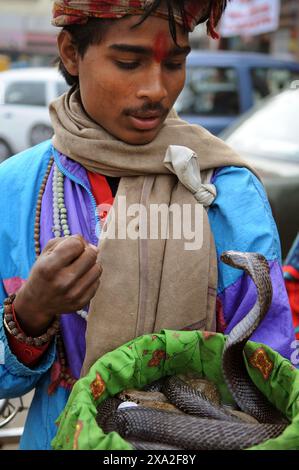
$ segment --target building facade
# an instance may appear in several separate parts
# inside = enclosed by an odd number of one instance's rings
[[[52,0],[8,0],[0,0],[0,54],[8,56],[12,62],[29,62],[33,65],[48,65],[57,54],[56,41],[57,30],[50,25],[51,17]]]
[[[299,4],[298,0],[280,0],[280,17],[279,28],[273,32],[263,34],[248,36],[240,36],[222,39],[219,44],[219,48],[224,49],[251,51],[257,52],[270,53],[276,56],[288,58],[293,58],[299,60]]]

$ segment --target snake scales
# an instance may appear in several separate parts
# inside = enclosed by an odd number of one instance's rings
[[[222,253],[221,260],[232,267],[244,270],[252,279],[257,289],[257,299],[255,304],[245,317],[232,330],[226,340],[222,357],[222,370],[225,381],[236,403],[240,409],[257,419],[254,423],[245,422],[230,413],[223,407],[212,404],[203,393],[189,386],[177,377],[167,377],[147,387],[147,391],[157,390],[162,391],[170,403],[176,406],[176,411],[164,411],[161,405],[157,409],[141,406],[117,409],[122,400],[111,398],[98,407],[97,421],[105,432],[116,431],[137,449],[232,449],[244,449],[280,435],[287,425],[280,412],[271,405],[252,382],[247,372],[243,358],[243,351],[245,343],[264,317],[271,303],[272,297],[272,288],[268,264],[262,255],[255,253],[243,253],[232,251]]]

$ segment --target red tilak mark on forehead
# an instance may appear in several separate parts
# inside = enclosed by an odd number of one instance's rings
[[[167,43],[167,37],[166,33],[162,32],[161,32],[159,33],[158,33],[155,39],[154,46],[154,57],[157,62],[160,62],[167,57],[168,52]]]

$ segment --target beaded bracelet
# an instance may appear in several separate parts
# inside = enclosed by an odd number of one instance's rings
[[[59,329],[59,320],[57,319],[53,322],[46,332],[40,336],[36,337],[27,336],[21,329],[18,324],[16,317],[13,303],[17,294],[13,294],[6,298],[3,303],[4,309],[4,315],[3,322],[6,329],[10,335],[14,336],[17,340],[26,344],[30,346],[34,346],[38,347],[50,341],[50,339],[58,333]]]

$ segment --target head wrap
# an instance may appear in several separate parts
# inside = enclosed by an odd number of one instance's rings
[[[72,24],[86,24],[89,18],[117,19],[129,15],[143,15],[152,6],[158,1],[153,0],[54,0],[52,25],[56,26],[64,26]],[[184,26],[189,32],[193,31],[196,25],[207,21],[207,26],[208,32],[212,38],[217,39],[219,37],[215,30],[216,27],[226,6],[227,0],[181,0],[173,3],[173,15],[175,22]],[[161,1],[157,8],[156,7],[150,14],[158,17],[169,19],[168,1]],[[184,13],[182,14],[182,8]]]

